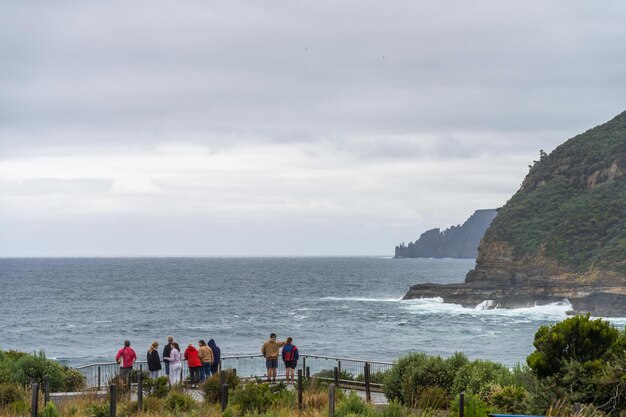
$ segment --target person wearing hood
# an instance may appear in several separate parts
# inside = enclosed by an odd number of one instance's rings
[[[184,357],[188,364],[190,375],[192,388],[198,387],[196,385],[199,381],[200,370],[202,367],[202,363],[199,357],[198,351],[193,344],[189,344],[187,348],[184,353]]]
[[[214,339],[210,339],[208,343],[208,346],[211,350],[213,354],[213,360],[211,368],[211,373],[215,375],[218,371],[220,365],[221,355],[221,351],[219,347],[215,343]]]
[[[212,350],[209,348],[204,340],[199,340],[199,353],[198,353],[202,366],[200,369],[200,380],[201,382],[205,380],[211,376],[211,369],[214,359]]]

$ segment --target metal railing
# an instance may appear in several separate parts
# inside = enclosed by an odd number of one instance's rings
[[[335,380],[341,384],[355,386],[364,386],[366,365],[369,366],[371,386],[380,388],[382,384],[382,375],[393,367],[393,363],[349,358],[342,358],[314,355],[300,355],[296,370],[302,370],[304,376],[330,380]],[[267,372],[263,356],[259,354],[223,356],[220,362],[220,369],[235,369],[238,378],[266,378]],[[119,373],[120,365],[114,361],[105,363],[95,363],[77,367],[86,378],[88,388],[101,388],[109,385]],[[136,361],[132,369],[147,371],[148,367],[146,361]],[[181,382],[189,377],[189,369],[184,360],[181,369]],[[277,373],[279,378],[285,377],[284,361],[279,360]],[[163,365],[158,376],[165,376],[165,370]]]

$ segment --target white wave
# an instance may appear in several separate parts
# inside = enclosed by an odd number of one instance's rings
[[[402,298],[378,298],[356,297],[322,297],[321,300],[330,301],[346,301],[369,302],[395,302],[402,301]]]
[[[108,320],[98,320],[100,321],[96,321],[94,322],[98,324],[105,323],[111,323],[114,321]]]
[[[466,308],[458,304],[446,303],[440,298],[424,298],[422,299],[407,300],[403,302],[404,306],[410,313],[419,315],[436,314],[461,315],[473,315],[477,317],[505,317],[520,320],[562,320],[567,317],[567,312],[571,310],[571,304],[566,300],[561,302],[544,305],[539,305],[530,307],[511,309],[500,308],[490,309]],[[478,306],[485,306],[489,303],[483,302]]]
[[[475,308],[475,310],[483,310],[490,309],[492,308],[494,304],[494,300],[484,300],[484,301],[478,304]]]

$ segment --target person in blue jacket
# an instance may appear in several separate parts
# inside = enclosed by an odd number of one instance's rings
[[[219,365],[220,367],[221,352],[220,348],[215,343],[214,339],[210,339],[208,343],[208,347],[212,350],[213,354],[213,361],[211,367],[211,372],[214,376],[218,371]]]
[[[287,383],[294,383],[294,378],[295,370],[299,356],[298,348],[292,344],[293,340],[292,337],[288,337],[285,344],[282,349],[282,358],[284,362],[286,371],[286,379]]]

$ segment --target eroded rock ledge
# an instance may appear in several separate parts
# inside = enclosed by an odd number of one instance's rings
[[[576,285],[564,287],[562,283],[544,281],[518,285],[476,282],[453,284],[420,284],[412,286],[403,299],[430,298],[441,297],[445,303],[459,304],[465,307],[474,307],[487,300],[493,300],[492,308],[519,308],[550,304],[567,300],[571,303],[572,311],[581,313],[588,312],[593,316],[610,317],[626,317],[626,288],[611,286],[600,287],[595,285]]]

